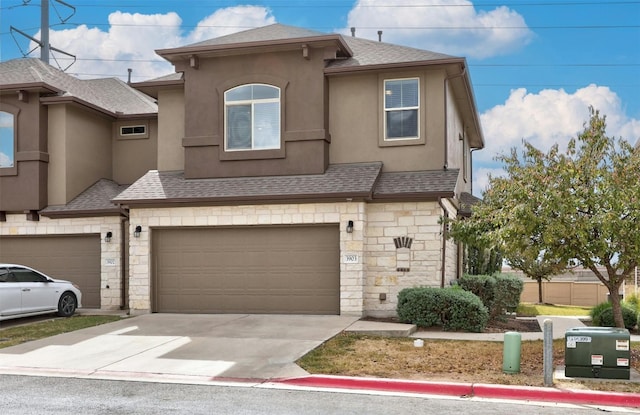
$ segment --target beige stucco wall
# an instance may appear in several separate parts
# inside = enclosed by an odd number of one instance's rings
[[[48,125],[49,137],[48,148],[49,156],[48,179],[48,205],[64,205],[66,202],[66,178],[67,176],[66,163],[67,154],[66,149],[66,106],[62,105],[48,105]]]
[[[161,90],[158,93],[158,104],[159,106],[158,127],[157,169],[161,171],[173,171],[184,170],[184,148],[181,144],[185,134],[185,113],[184,92],[182,88],[173,89]]]
[[[49,192],[48,205],[61,205],[67,203],[101,178],[112,179],[112,152],[111,148],[112,124],[108,118],[71,105],[59,105],[49,105],[49,151],[50,155],[49,166]]]
[[[299,224],[340,224],[340,274],[341,287],[340,312],[344,315],[395,315],[397,294],[402,288],[425,285],[440,286],[442,275],[442,249],[440,217],[443,211],[437,202],[368,204],[364,203],[345,202],[341,203],[279,204],[250,206],[182,207],[176,208],[134,209],[130,211],[130,233],[129,303],[132,313],[143,313],[151,310],[151,234],[155,228],[199,226],[199,227]],[[446,283],[455,277],[457,251],[452,243],[446,271]],[[393,238],[404,236],[413,238],[412,246],[398,255]],[[410,268],[409,272],[398,272],[399,261],[409,261]],[[350,220],[354,221],[354,233],[347,233],[345,224]],[[133,230],[138,224],[143,228],[139,238],[133,237]],[[347,263],[346,255],[358,257],[356,263]],[[387,299],[382,301],[378,298],[381,293],[386,294]]]
[[[41,216],[39,221],[28,221],[25,214],[8,214],[6,222],[0,222],[0,236],[6,236],[10,235],[19,236],[55,235],[92,234],[101,234],[101,309],[108,310],[120,309],[121,287],[122,257],[121,252],[122,246],[119,241],[121,241],[120,218],[115,216],[91,218],[82,218],[52,219]],[[111,242],[104,242],[104,236],[109,230],[114,234]]]
[[[151,119],[129,120],[120,120],[114,123],[113,130],[112,146],[113,158],[113,174],[112,179],[119,184],[130,184],[137,180],[150,170],[157,170],[158,136],[158,123],[156,117]],[[135,126],[138,125],[145,125],[147,134],[139,137],[133,136],[129,137],[120,135],[120,127],[125,126]]]
[[[444,71],[436,70],[405,71],[334,76],[329,77],[329,119],[331,139],[330,156],[330,163],[340,163],[384,161],[384,171],[411,171],[441,169],[445,162],[444,156],[445,126],[442,121],[445,117]],[[383,87],[385,79],[411,78],[418,77],[420,81],[420,133],[423,144],[418,140],[395,140],[396,146],[383,146],[379,145],[383,131]]]

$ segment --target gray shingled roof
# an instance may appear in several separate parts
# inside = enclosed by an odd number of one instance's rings
[[[165,172],[151,171],[113,199],[114,203],[124,204],[199,203],[228,203],[271,200],[356,198],[365,199],[416,198],[453,197],[459,170],[454,169],[450,170],[381,173],[382,162],[375,163],[363,163],[330,165],[324,174],[312,175],[280,176],[201,179],[185,179],[183,172]]]
[[[44,63],[37,58],[19,58],[0,63],[0,84],[4,89],[11,85],[23,85],[43,83],[61,91],[60,97],[74,97],[113,113],[117,112],[128,115],[139,114],[155,114],[158,110],[154,99],[134,89],[119,79],[115,78],[108,78],[81,80],[64,72]]]
[[[331,36],[340,38],[350,49],[353,54],[350,58],[330,61],[327,66],[328,71],[364,66],[436,61],[452,59],[462,59],[450,55],[359,38],[332,33],[326,33],[280,24],[273,24],[268,26],[252,29],[204,41],[178,48],[162,50],[161,54],[171,51],[196,47],[202,48],[208,46],[214,47],[227,45],[231,47],[236,44],[242,44],[260,42],[280,41],[289,39],[294,40],[309,38],[318,38]]]
[[[363,66],[418,62],[423,62],[453,59],[462,59],[450,55],[381,42],[369,40],[361,38],[346,36],[342,36],[353,52],[353,56],[349,58],[340,60],[333,60],[327,66],[328,69],[344,68]]]
[[[413,197],[417,198],[450,197],[454,196],[455,189],[459,173],[459,169],[451,169],[447,170],[420,171],[412,172],[387,172],[382,174],[374,191],[374,199],[389,198],[402,198]]]
[[[132,204],[198,202],[235,202],[255,200],[314,199],[325,198],[370,198],[372,190],[382,168],[382,162],[374,163],[342,164],[329,166],[324,174],[306,175],[225,178],[205,179],[184,179],[184,172],[165,172],[151,171],[133,184],[129,188],[113,199],[115,203]]]
[[[191,44],[184,46],[187,47],[212,46],[242,43],[259,42],[287,39],[293,39],[311,37],[326,36],[327,33],[320,32],[297,27],[284,25],[275,23],[271,25],[243,31]]]
[[[120,208],[115,204],[110,201],[126,189],[128,185],[120,185],[110,180],[105,179],[101,179],[75,198],[65,205],[59,206],[50,206],[39,212],[44,216],[62,216],[75,215],[96,216],[114,214],[120,214]]]

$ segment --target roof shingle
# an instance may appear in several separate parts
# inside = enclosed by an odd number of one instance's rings
[[[129,188],[113,199],[115,203],[127,204],[205,202],[235,202],[255,200],[315,199],[320,198],[369,198],[382,167],[382,162],[366,163],[331,165],[324,174],[308,175],[224,178],[204,179],[184,179],[184,172],[165,172],[151,171],[133,184]]]
[[[55,206],[49,206],[41,211],[42,216],[55,216],[82,215],[99,216],[99,214],[120,214],[120,208],[110,200],[126,189],[128,185],[120,185],[110,180],[105,179],[101,179],[65,205]]]
[[[115,78],[89,79],[85,80],[79,79],[42,62],[35,58],[19,58],[0,63],[0,84],[5,88],[15,85],[26,85],[36,83],[42,83],[61,91],[60,96],[65,97],[74,97],[112,113],[121,113],[127,115],[157,114],[158,109],[154,99],[134,89],[119,79]]]

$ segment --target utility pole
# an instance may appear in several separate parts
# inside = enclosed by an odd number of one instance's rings
[[[41,46],[41,61],[49,65],[50,46],[49,37],[49,0],[41,0],[41,40],[40,38]]]

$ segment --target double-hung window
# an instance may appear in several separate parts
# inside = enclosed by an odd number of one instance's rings
[[[8,112],[0,111],[0,168],[5,168],[14,167],[15,161],[14,153],[15,143],[14,127],[15,117],[14,115]]]
[[[224,95],[225,103],[225,149],[229,151],[252,150],[279,149],[281,141],[280,136],[281,132],[280,123],[280,89],[269,85],[259,84],[250,84],[236,87],[226,91]]]
[[[404,79],[384,80],[384,87],[385,135],[385,140],[412,139],[419,138],[419,78]]]

